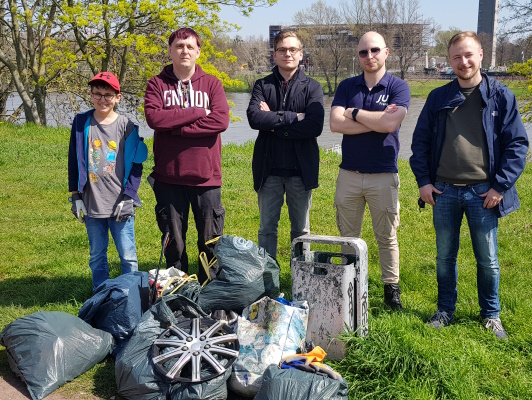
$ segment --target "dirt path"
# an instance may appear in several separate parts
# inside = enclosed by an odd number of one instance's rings
[[[8,376],[0,376],[0,399],[17,400],[23,400],[32,399],[24,383],[13,374],[9,374]],[[100,398],[87,393],[80,393],[73,396],[71,395],[66,397],[60,393],[54,392],[45,398],[47,400],[99,400]]]

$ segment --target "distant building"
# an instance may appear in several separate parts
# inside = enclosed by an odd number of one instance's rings
[[[270,57],[270,64],[273,65],[274,63],[273,57],[274,43],[274,39],[277,34],[283,29],[283,26],[279,25],[270,25],[269,28],[269,37]]]
[[[329,32],[326,34],[321,34],[314,37],[319,41],[328,39],[332,35],[341,36],[345,38],[345,43],[351,50],[356,48],[361,35],[371,28],[359,24],[357,32],[352,31],[353,25],[339,24],[334,26],[333,32]],[[400,49],[402,45],[400,36],[396,33],[394,33],[401,24],[386,24],[381,26],[374,26],[373,29],[384,34],[387,37],[386,32],[392,32],[389,39],[391,43],[390,49]],[[293,25],[289,26],[275,25],[269,25],[269,32],[270,60],[271,65],[274,65],[273,55],[274,47],[274,38],[280,31],[286,29],[301,30],[309,27],[309,25]],[[423,41],[423,37],[422,32],[425,24],[409,24],[414,27],[411,31],[410,39],[414,38],[415,47]],[[308,67],[307,63],[312,51],[311,47],[305,46],[305,52],[302,64]],[[420,60],[418,67],[422,69],[424,65],[424,60]]]
[[[491,39],[493,36],[494,30],[495,12],[496,0],[479,0],[478,20],[477,31],[478,36],[483,33],[488,35]]]

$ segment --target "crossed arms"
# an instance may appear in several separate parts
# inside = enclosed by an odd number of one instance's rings
[[[295,105],[298,111],[289,110],[279,111],[275,109],[279,106],[274,102],[269,106],[267,99],[269,92],[274,90],[272,85],[268,84],[265,85],[264,81],[258,81],[254,87],[252,95],[247,111],[248,121],[252,129],[270,132],[277,138],[287,140],[292,140],[305,139],[317,137],[322,133],[324,118],[323,91],[317,82],[313,81],[309,81],[308,93],[308,97],[303,96],[303,93],[296,93],[292,95],[297,98],[305,98],[304,104],[302,103]]]
[[[345,108],[341,106],[334,106],[331,111],[330,120],[330,129],[333,132],[349,135],[355,135],[369,132],[390,133],[397,130],[407,114],[407,108],[393,104],[389,104],[384,111],[371,111],[359,109],[357,116],[357,121],[352,120],[352,113],[355,108]]]
[[[229,108],[223,87],[220,81],[213,81],[208,91],[209,101],[209,108],[195,107],[186,108],[176,107],[165,108],[162,93],[164,88],[159,87],[158,82],[154,80],[149,80],[145,94],[145,114],[147,123],[149,127],[155,130],[178,136],[196,138],[217,135],[226,130],[229,124]]]

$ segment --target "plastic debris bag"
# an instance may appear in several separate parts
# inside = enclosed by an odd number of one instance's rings
[[[279,364],[283,358],[296,353],[306,336],[309,310],[306,301],[300,302],[293,306],[286,305],[269,298],[264,298],[245,309],[243,313],[243,318],[239,317],[236,329],[240,346],[240,353],[233,365],[233,372],[229,381],[229,389],[243,396],[254,396],[260,388],[262,381],[262,375],[270,364]]]
[[[115,368],[115,376],[118,393],[126,399],[145,400],[166,400],[172,384],[156,371],[152,358],[151,348],[154,342],[170,325],[176,324],[183,318],[206,317],[205,313],[191,300],[179,294],[163,296],[144,314],[126,345],[116,359]]]
[[[202,289],[199,296],[199,305],[207,313],[220,309],[231,310],[241,313],[244,308],[263,297],[268,296],[274,298],[278,296],[280,286],[279,282],[280,268],[276,260],[269,255],[264,248],[260,247],[251,241],[236,236],[224,235],[217,241],[214,252],[218,262],[218,275]]]
[[[110,354],[113,343],[113,337],[108,333],[94,328],[76,316],[62,312],[45,312],[41,311],[18,319],[7,325],[0,335],[0,343],[6,347],[9,364],[12,370],[25,382],[32,399],[42,399],[67,382],[71,381],[91,368]]]
[[[348,400],[348,383],[343,379],[335,380],[321,374],[306,372],[296,369],[281,369],[276,365],[270,365],[266,370],[263,376],[261,388],[253,400],[291,399],[306,400]]]
[[[225,373],[208,381],[197,383],[178,383],[172,386],[169,395],[170,400],[224,400],[228,399],[227,382],[231,373],[231,368],[228,368]]]
[[[148,309],[149,299],[148,273],[144,272],[136,271],[121,275],[116,278],[104,281],[97,289],[93,296],[84,303],[79,311],[78,316],[92,326],[112,334],[115,339],[117,347],[112,351],[115,356],[121,349],[124,343],[130,337],[142,316],[143,313]]]

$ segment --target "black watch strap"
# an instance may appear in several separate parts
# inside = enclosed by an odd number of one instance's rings
[[[356,118],[359,111],[359,109],[355,108],[352,113],[352,117],[355,122],[356,120]]]

